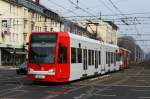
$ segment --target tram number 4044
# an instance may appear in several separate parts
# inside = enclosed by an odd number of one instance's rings
[[[38,79],[44,79],[46,77],[43,75],[36,75],[35,78]]]

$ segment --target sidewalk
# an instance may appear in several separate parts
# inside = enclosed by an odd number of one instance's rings
[[[3,70],[14,70],[19,68],[16,66],[0,66],[0,69]]]

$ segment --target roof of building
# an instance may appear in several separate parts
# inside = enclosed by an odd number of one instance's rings
[[[113,23],[115,22],[109,21],[103,21],[105,22],[112,26],[114,28],[112,29],[118,30],[119,27],[115,24]]]
[[[56,13],[42,5],[38,3],[31,0],[4,0],[4,1],[15,4],[15,5],[22,6],[26,7],[31,10],[42,14],[48,17],[49,17],[54,20],[59,21],[61,20],[61,17]]]

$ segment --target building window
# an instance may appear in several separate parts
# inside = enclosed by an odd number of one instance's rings
[[[16,41],[18,44],[18,34],[16,34]]]
[[[35,24],[33,22],[32,25],[32,31],[36,30],[33,28],[35,28]]]
[[[40,27],[39,27],[39,28],[40,33],[42,28]]]
[[[51,20],[51,26],[54,26],[54,20]]]
[[[10,14],[12,10],[11,4],[10,5]]]
[[[71,48],[71,63],[76,63],[77,62],[76,59],[76,55],[77,53],[76,48]]]
[[[13,42],[15,42],[15,33],[13,33]]]

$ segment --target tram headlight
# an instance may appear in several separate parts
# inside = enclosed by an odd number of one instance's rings
[[[28,68],[28,74],[32,74],[32,72],[35,71],[31,68]]]
[[[48,72],[50,75],[55,75],[55,69],[49,69]]]

